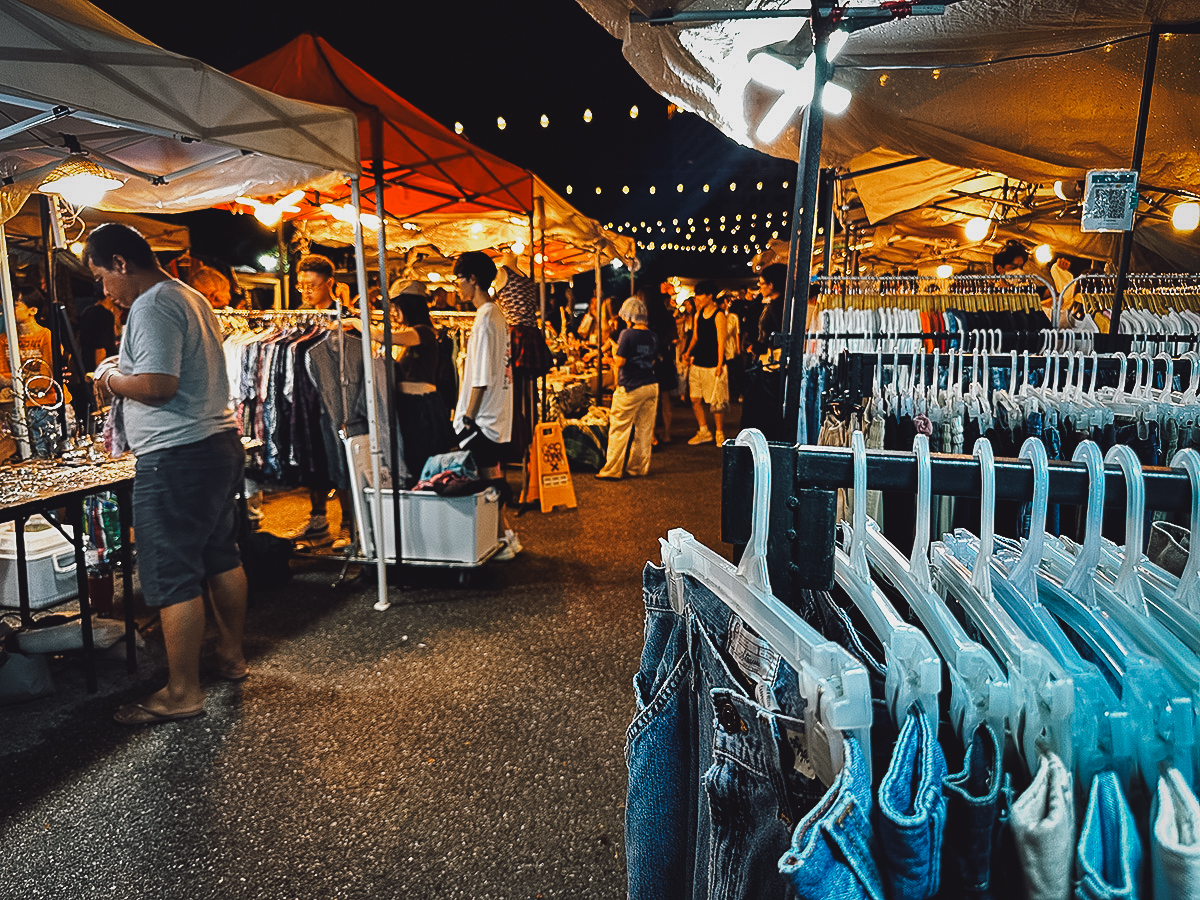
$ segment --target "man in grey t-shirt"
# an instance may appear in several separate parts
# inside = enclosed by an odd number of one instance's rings
[[[218,629],[215,675],[237,681],[249,674],[241,646],[246,604],[246,583],[237,546],[236,495],[242,484],[244,456],[228,404],[229,390],[218,324],[206,298],[163,271],[144,237],[126,225],[108,224],[96,228],[85,241],[84,259],[116,303],[130,309],[118,365],[102,364],[96,369],[96,391],[122,404],[127,439],[138,460],[133,495],[133,514],[138,546],[138,568],[146,604],[160,609],[169,667],[168,686],[139,703],[124,706],[114,716],[120,724],[152,724],[204,715],[204,696],[199,673],[205,614],[202,590],[207,585]]]

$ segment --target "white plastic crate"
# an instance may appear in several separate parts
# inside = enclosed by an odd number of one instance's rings
[[[399,495],[403,559],[407,563],[477,565],[487,557],[496,546],[499,517],[498,495],[492,489],[479,493],[458,497],[444,497],[432,492],[401,491]],[[395,526],[393,510],[393,490],[383,490],[383,545],[385,560],[395,560]],[[367,507],[368,527],[373,527],[377,500],[376,490],[368,487],[363,489]]]
[[[25,527],[26,566],[31,609],[41,609],[75,596],[78,592],[74,546],[52,525],[41,516],[35,515],[28,520]],[[19,608],[19,598],[15,522],[0,523],[0,607]],[[67,534],[73,534],[69,527],[63,526]]]

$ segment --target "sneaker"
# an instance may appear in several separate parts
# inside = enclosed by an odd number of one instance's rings
[[[724,433],[721,431],[717,431],[715,434],[715,442],[718,447],[722,445],[726,439]]]
[[[295,541],[311,541],[329,537],[329,528],[327,518],[323,516],[311,516],[306,526],[288,535],[289,539]]]
[[[349,550],[353,542],[352,532],[348,529],[342,529],[338,538],[333,541],[331,549],[335,552],[345,552]]]
[[[510,560],[523,550],[523,548],[516,533],[509,529],[502,541],[503,545],[493,558],[501,561]]]
[[[708,429],[702,429],[696,433],[693,437],[688,440],[688,445],[697,445],[712,442],[714,437]]]

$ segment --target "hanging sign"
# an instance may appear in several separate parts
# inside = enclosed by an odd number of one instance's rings
[[[1111,170],[1090,170],[1086,177],[1081,227],[1082,232],[1122,232],[1132,230],[1134,217],[1138,204],[1138,172],[1127,169]]]

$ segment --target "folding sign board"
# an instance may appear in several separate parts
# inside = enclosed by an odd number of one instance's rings
[[[534,453],[531,458],[530,473],[531,488],[535,483],[543,514],[550,511],[559,504],[574,509],[577,505],[573,484],[560,425],[556,422],[538,423],[535,430]]]
[[[1082,232],[1120,232],[1132,230],[1134,217],[1138,204],[1138,172],[1126,169],[1112,170],[1092,170],[1087,172],[1081,226]]]

